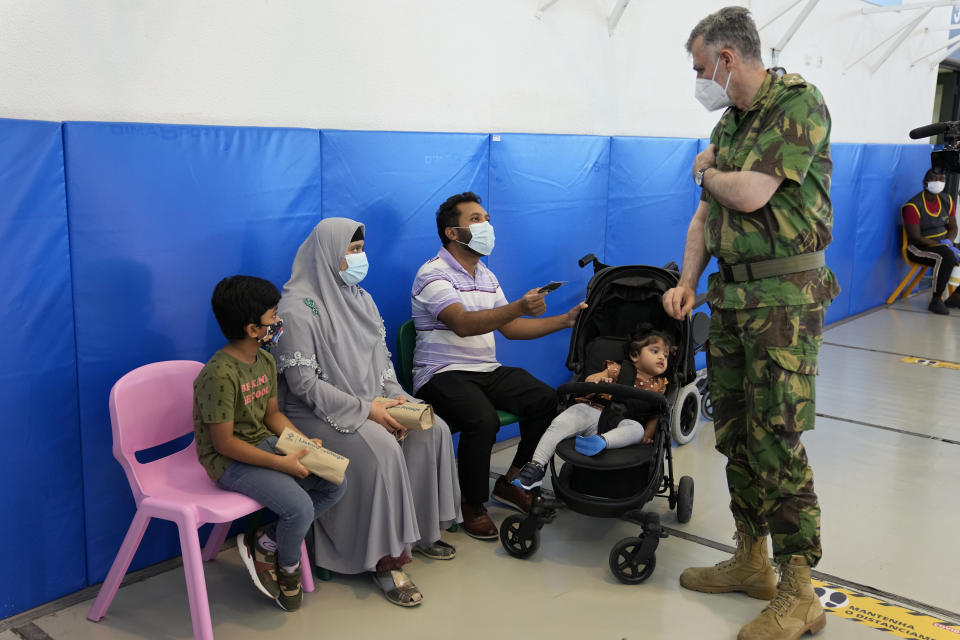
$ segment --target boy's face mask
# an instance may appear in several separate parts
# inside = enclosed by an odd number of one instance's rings
[[[933,194],[939,194],[944,190],[945,186],[945,181],[931,181],[926,184],[927,191]]]
[[[265,327],[267,329],[267,333],[262,337],[257,340],[261,347],[266,347],[276,345],[283,331],[283,323],[282,319],[278,319],[276,323],[272,324],[260,324],[259,326]]]

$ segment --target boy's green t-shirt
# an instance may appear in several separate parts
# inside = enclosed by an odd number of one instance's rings
[[[233,460],[217,452],[212,443],[209,425],[234,420],[234,436],[255,446],[273,434],[263,422],[268,401],[276,395],[277,373],[273,356],[262,349],[258,350],[256,362],[252,364],[242,362],[221,349],[214,354],[194,380],[194,408],[193,412],[196,446],[200,463],[215,483]]]

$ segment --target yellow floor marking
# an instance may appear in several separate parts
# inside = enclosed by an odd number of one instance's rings
[[[870,627],[888,632],[898,637],[919,640],[960,640],[960,624],[947,621],[897,605],[891,604],[878,598],[861,593],[854,590],[814,579],[813,585],[825,609],[829,612],[840,617],[855,620]]]
[[[947,369],[960,370],[960,363],[941,361],[925,358],[912,357],[908,356],[901,359],[901,362],[916,364],[924,366],[929,366],[937,368],[943,368]]]

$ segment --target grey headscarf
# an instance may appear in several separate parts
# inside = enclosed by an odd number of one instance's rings
[[[344,218],[328,218],[319,222],[299,248],[292,267],[291,277],[283,287],[278,313],[284,322],[284,331],[275,350],[279,373],[292,366],[314,368],[317,378],[360,400],[359,415],[346,416],[341,413],[339,419],[348,418],[348,424],[339,423],[341,430],[354,431],[364,421],[372,398],[399,390],[385,341],[385,328],[377,307],[369,294],[357,285],[347,285],[340,276],[340,267],[352,237],[363,224]]]

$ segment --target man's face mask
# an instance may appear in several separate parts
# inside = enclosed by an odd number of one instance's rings
[[[945,186],[945,181],[929,181],[926,186],[929,193],[935,194],[939,194],[944,190]]]
[[[347,269],[339,272],[341,278],[346,284],[351,286],[356,285],[363,280],[368,271],[368,262],[365,252],[360,253],[346,254],[345,258],[347,265]]]
[[[273,324],[260,324],[259,326],[267,328],[267,333],[262,337],[257,340],[261,347],[267,347],[276,345],[283,331],[283,320],[278,318],[277,322]]]
[[[715,81],[717,70],[719,67],[719,58],[718,56],[715,67],[712,79],[700,78],[696,78],[695,98],[709,111],[713,111],[733,105],[733,101],[727,92],[732,72],[728,74],[726,85],[722,86]]]
[[[494,248],[495,238],[493,226],[488,222],[473,223],[467,227],[453,227],[457,229],[468,229],[472,234],[471,240],[467,243],[460,242],[479,254],[485,256],[490,254]]]

